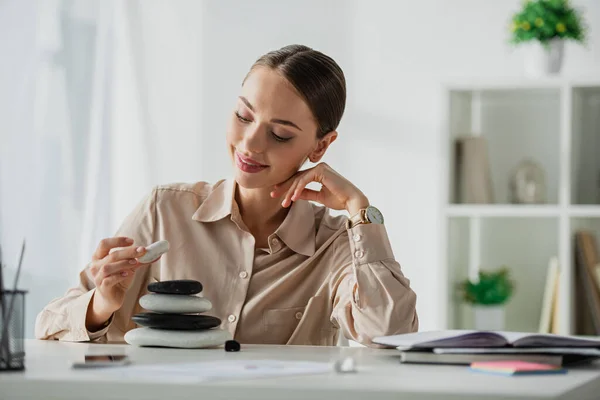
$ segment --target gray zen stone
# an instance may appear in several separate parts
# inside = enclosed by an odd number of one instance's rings
[[[192,280],[171,280],[167,281],[163,281],[150,283],[148,286],[148,291],[157,293],[168,294],[190,295],[197,294],[201,292],[203,288],[202,284],[198,281]]]
[[[200,313],[208,311],[212,309],[211,301],[203,297],[175,295],[171,294],[146,294],[140,298],[139,303],[144,309],[159,313]]]
[[[126,333],[124,338],[126,342],[132,345],[141,346],[166,347],[179,348],[206,348],[219,346],[223,345],[226,341],[232,339],[231,335],[228,331],[220,329],[214,329],[199,331],[188,331],[164,330],[148,328],[144,327],[131,330]]]
[[[147,313],[140,313],[133,316],[132,319],[136,324],[147,327],[159,329],[178,330],[200,330],[211,329],[217,327],[221,324],[221,320],[217,317],[205,315],[193,315],[171,314]]]

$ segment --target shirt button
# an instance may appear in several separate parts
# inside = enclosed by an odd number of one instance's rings
[[[232,314],[228,316],[228,321],[231,323],[235,322],[237,318],[236,317],[236,316]]]
[[[362,239],[362,235],[358,234],[356,234],[353,236],[353,240],[356,242],[360,242]]]
[[[297,312],[295,315],[296,319],[299,320],[302,318],[303,314],[302,312]]]
[[[239,277],[243,279],[247,278],[248,274],[246,271],[243,271],[239,273]]]
[[[275,246],[279,244],[279,239],[275,238],[273,238],[271,242],[273,246],[274,245]]]
[[[364,256],[364,252],[361,250],[357,250],[354,254],[356,258],[362,258]]]

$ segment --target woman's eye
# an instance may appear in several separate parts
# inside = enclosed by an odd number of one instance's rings
[[[286,142],[290,140],[292,139],[290,138],[282,137],[276,134],[275,132],[271,131],[270,133],[275,140],[279,142]],[[252,122],[251,120],[242,116],[239,112],[235,111],[235,115],[238,120],[243,123],[248,123]]]
[[[275,140],[279,142],[286,142],[290,140],[292,138],[286,138],[279,136],[273,132],[271,132],[272,135]]]
[[[248,122],[252,122],[249,119],[245,118],[242,116],[236,111],[235,114],[239,121],[240,120],[242,122],[246,123]]]

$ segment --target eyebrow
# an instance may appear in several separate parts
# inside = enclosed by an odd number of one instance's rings
[[[302,129],[292,122],[288,120],[276,119],[272,119],[271,122],[274,123],[293,127],[301,131],[302,131]],[[252,111],[255,112],[255,110],[251,103],[244,97],[243,96],[239,96],[240,100]]]

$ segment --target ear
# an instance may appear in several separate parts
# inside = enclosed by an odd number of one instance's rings
[[[320,161],[324,155],[326,151],[330,145],[332,143],[336,140],[338,135],[337,131],[332,131],[327,133],[323,138],[319,139],[315,148],[308,156],[309,160],[313,163],[316,163]]]

